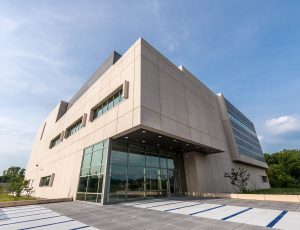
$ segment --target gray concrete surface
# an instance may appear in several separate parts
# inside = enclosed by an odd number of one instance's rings
[[[118,204],[102,206],[87,203],[77,202],[67,202],[63,203],[49,204],[42,205],[45,207],[59,213],[94,227],[107,230],[120,229],[170,229],[174,230],[193,229],[234,229],[238,230],[247,229],[268,229],[268,228],[251,225],[230,222],[197,217],[187,216],[179,214],[158,211],[127,206],[122,204]],[[294,211],[300,211],[300,204],[279,202],[268,202],[245,200],[223,199],[197,199],[202,201],[200,202],[219,204],[254,207],[261,208]],[[195,199],[193,198],[184,198],[184,200]]]
[[[185,197],[181,198],[176,198],[174,199],[183,200],[201,200],[201,202],[217,204],[225,205],[244,206],[255,208],[273,209],[276,210],[296,211],[300,212],[300,203],[290,202],[269,201],[250,200],[240,199],[217,198],[209,198],[189,197]]]

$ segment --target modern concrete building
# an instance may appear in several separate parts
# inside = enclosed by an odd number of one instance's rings
[[[57,198],[72,197],[77,200],[83,200],[102,204],[140,198],[183,195],[189,192],[231,192],[233,189],[228,178],[224,178],[225,173],[230,172],[231,168],[245,168],[250,174],[249,189],[269,188],[265,170],[267,166],[264,160],[261,147],[253,123],[220,94],[216,95],[186,69],[181,66],[177,67],[145,41],[139,38],[123,56],[114,52],[73,97],[69,102],[61,101],[43,122],[38,130],[26,171],[26,176],[35,190],[34,197]]]

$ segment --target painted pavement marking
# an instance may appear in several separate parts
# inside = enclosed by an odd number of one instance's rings
[[[221,205],[211,204],[204,203],[198,206],[195,206],[183,208],[175,210],[172,210],[168,212],[175,213],[189,215],[195,213],[212,208],[214,208],[219,206]]]
[[[298,230],[300,225],[300,212],[295,212],[269,209],[255,208],[236,206],[215,204],[205,203],[200,203],[188,201],[176,202],[161,200],[156,200],[156,202],[146,203],[140,202],[136,202],[131,204],[127,203],[124,205],[129,205],[135,207],[167,212],[206,218],[214,219],[253,225],[262,226],[270,228],[276,228],[288,230]]]
[[[247,220],[246,224],[256,225],[261,226],[265,226],[265,227],[279,215],[282,212],[278,210],[264,209],[264,210],[257,215],[256,215],[250,219]],[[247,215],[247,211],[245,214]]]
[[[246,208],[248,209],[244,209],[241,211],[236,213],[223,218],[220,220],[227,220],[235,216],[239,215],[252,209],[253,208]]]
[[[277,223],[278,223],[287,212],[288,211],[282,211],[275,219],[270,222],[270,223],[266,226],[271,228]]]
[[[151,208],[165,205],[169,204],[180,203],[183,201],[162,201],[160,202],[153,202],[144,204],[140,204],[134,205],[135,207],[146,208]]]
[[[281,220],[274,225],[273,228],[281,229],[298,230],[299,230],[300,222],[300,216],[299,212],[296,212],[288,211]]]
[[[188,205],[194,205],[198,203],[194,202],[181,202],[179,203],[175,203],[163,205],[158,206],[154,207],[150,207],[149,209],[158,210],[160,211],[164,211],[176,209],[183,207],[186,207]]]
[[[74,230],[79,229],[92,230],[96,230],[97,228],[92,227],[68,217],[61,215],[60,214],[38,205],[33,205],[35,206],[3,208],[0,208],[0,229],[20,230],[35,229],[41,229],[45,230],[49,229],[64,230],[69,230],[73,229]]]
[[[202,213],[210,211],[216,209],[224,207],[224,205],[220,205],[218,206],[206,209],[199,211],[198,211],[194,213],[189,214],[189,215],[194,216],[201,216],[202,214]]]
[[[38,208],[37,206],[36,208],[22,209],[17,210],[13,211],[14,210],[4,211],[0,210],[0,217],[4,215],[5,213],[5,215],[12,214],[27,213],[37,211],[46,210],[45,208],[41,207]]]

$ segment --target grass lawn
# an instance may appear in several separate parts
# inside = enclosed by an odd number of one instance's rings
[[[286,195],[300,195],[300,188],[270,188],[272,189],[267,189],[257,190],[248,192],[246,193],[255,194],[276,194],[281,195],[279,194]]]
[[[15,201],[14,196],[6,194],[0,194],[0,202],[13,201]],[[15,199],[18,200],[33,200],[35,199],[31,197],[29,198],[22,196]]]

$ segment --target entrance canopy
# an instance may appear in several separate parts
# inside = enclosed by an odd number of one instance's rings
[[[218,153],[223,151],[205,145],[199,144],[196,143],[189,140],[186,140],[175,138],[155,132],[144,129],[139,129],[137,130],[123,135],[114,139],[117,140],[124,141],[133,143],[140,144],[155,146],[162,148],[169,149],[174,151],[183,152],[196,152],[208,154]]]

